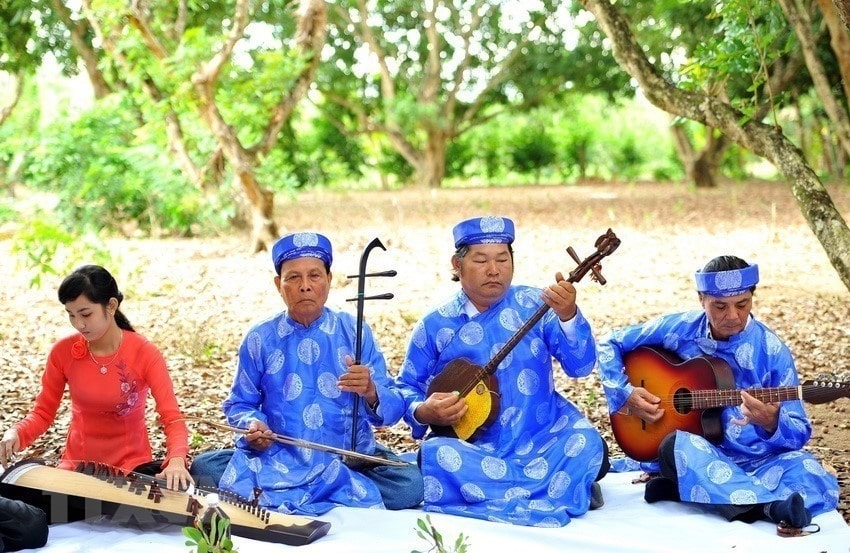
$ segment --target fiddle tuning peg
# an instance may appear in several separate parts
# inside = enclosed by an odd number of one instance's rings
[[[593,281],[597,282],[602,285],[606,285],[607,281],[601,272],[601,264],[598,263],[591,266],[590,271],[592,273],[591,278]],[[579,265],[581,265],[582,261],[572,247],[573,246],[569,246],[566,251],[575,262]]]

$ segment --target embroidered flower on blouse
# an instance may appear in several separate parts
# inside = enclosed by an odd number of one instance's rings
[[[88,347],[85,338],[81,335],[78,340],[73,343],[71,347],[71,354],[74,359],[81,359],[85,357],[88,353]]]
[[[137,381],[131,378],[129,373],[123,360],[118,364],[121,394],[125,401],[116,405],[117,413],[118,416],[124,416],[128,414],[141,399],[137,390]]]

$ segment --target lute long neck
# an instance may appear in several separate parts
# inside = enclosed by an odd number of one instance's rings
[[[485,374],[493,374],[499,365],[522,339],[545,314],[551,307],[544,303],[501,348],[483,368]]]

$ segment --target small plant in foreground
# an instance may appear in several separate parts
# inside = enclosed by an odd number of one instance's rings
[[[410,553],[467,553],[469,546],[464,535],[462,533],[458,535],[453,548],[448,548],[444,543],[442,535],[436,529],[432,523],[428,514],[424,520],[421,518],[417,519],[417,535],[431,545],[426,551],[414,550]]]

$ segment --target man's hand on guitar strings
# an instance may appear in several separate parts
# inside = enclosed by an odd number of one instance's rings
[[[772,434],[776,431],[778,425],[779,411],[779,404],[773,403],[764,403],[746,392],[742,390],[741,395],[742,403],[740,408],[743,415],[742,419],[732,418],[731,422],[740,426],[752,424],[762,427],[767,433]]]
[[[664,408],[660,408],[660,403],[661,399],[648,391],[644,388],[640,387],[635,387],[627,400],[626,405],[632,415],[635,415],[647,422],[652,423],[656,422],[662,418],[665,412]]]

